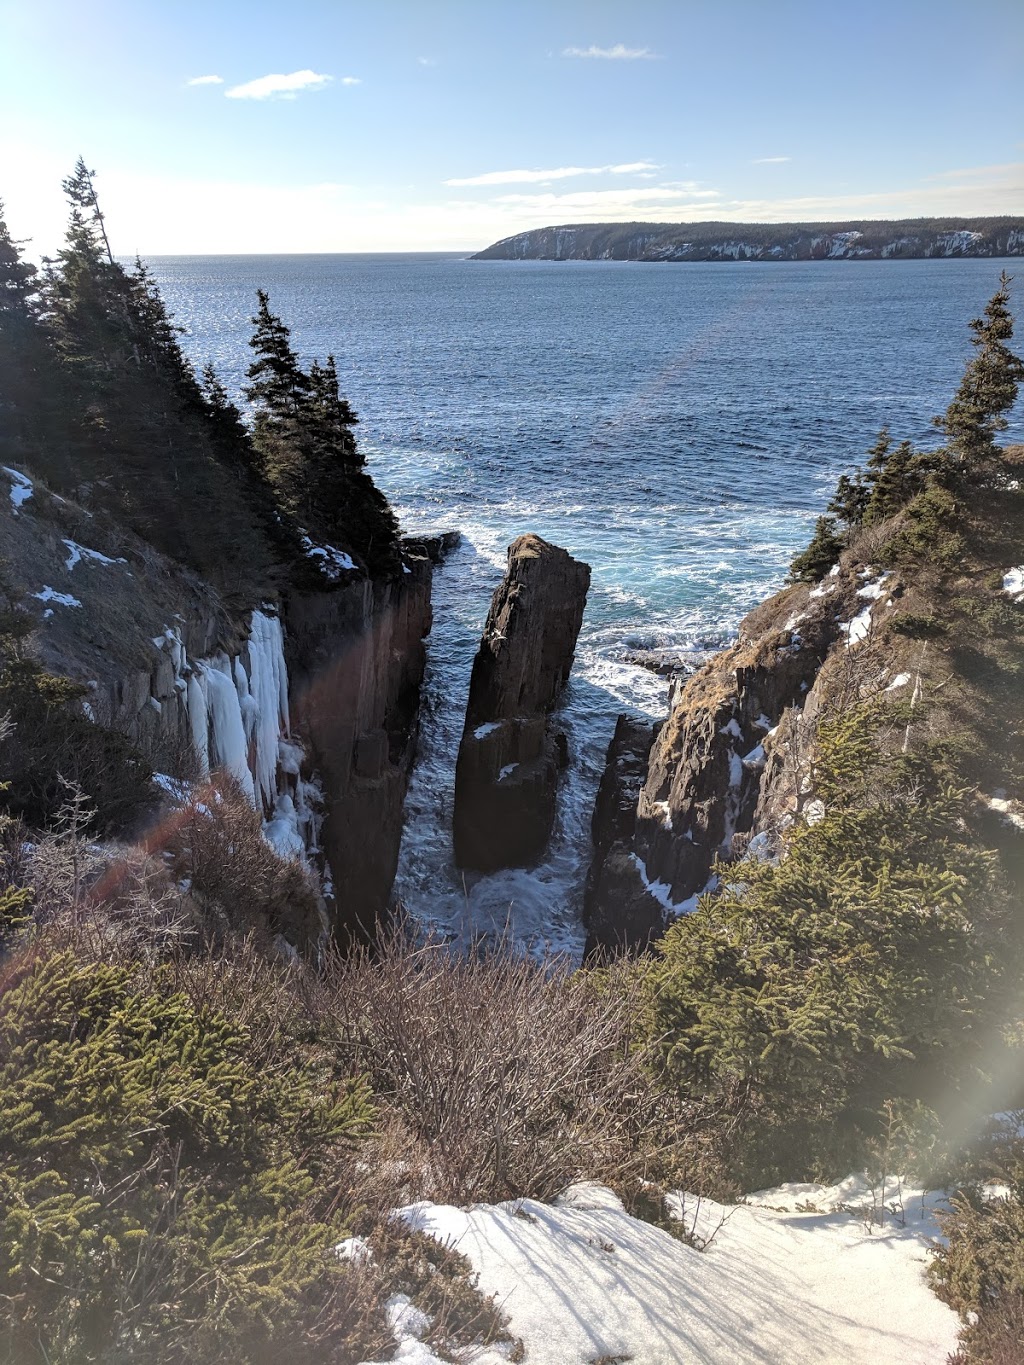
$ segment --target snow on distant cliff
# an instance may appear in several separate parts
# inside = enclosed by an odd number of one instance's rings
[[[765,261],[988,257],[1024,255],[1024,218],[980,218],[976,219],[930,219],[807,224],[671,223],[614,223],[552,226],[523,232],[493,244],[475,255],[474,259],[689,261]]]

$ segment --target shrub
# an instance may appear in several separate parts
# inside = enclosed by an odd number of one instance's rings
[[[1024,1161],[1019,1162],[1010,1192],[1003,1198],[984,1198],[978,1189],[962,1191],[953,1202],[953,1212],[942,1220],[946,1243],[938,1247],[929,1272],[935,1292],[964,1319],[958,1353],[951,1359],[958,1365],[1019,1365],[1024,1358]]]
[[[408,1163],[418,1157],[422,1184],[409,1195],[459,1201],[550,1197],[582,1176],[619,1184],[635,1175],[657,1144],[670,1147],[672,1123],[665,1104],[644,1076],[642,1052],[633,1050],[638,989],[625,973],[614,989],[604,989],[599,975],[546,969],[532,960],[495,952],[462,959],[437,942],[418,947],[396,934],[372,957],[364,953],[330,964],[317,1013],[332,1019],[355,1067],[369,1074],[375,1095],[398,1118],[409,1137]]]
[[[0,1330],[8,1359],[41,1362],[270,1360],[298,1350],[304,1360],[326,1359],[330,1341],[313,1349],[311,1329],[330,1304],[339,1268],[324,1253],[346,1231],[323,1184],[337,1154],[366,1132],[370,1117],[367,1090],[358,1079],[332,1083],[316,1072],[255,1056],[251,1037],[219,1011],[198,1009],[161,967],[144,979],[133,964],[91,962],[66,949],[45,957],[40,949],[9,968],[0,1003],[0,1142],[6,1157],[0,1177],[0,1279],[4,1283],[6,1322]]]
[[[304,863],[279,857],[263,836],[261,817],[235,783],[220,778],[218,786],[207,785],[193,793],[175,820],[170,842],[176,875],[188,886],[192,898],[200,904],[211,931],[218,927],[283,935],[289,943],[307,952],[317,947],[327,928],[322,898]]]
[[[662,1073],[683,1095],[718,1094],[736,1113],[730,1160],[742,1183],[792,1179],[798,1169],[827,1174],[866,1158],[868,1144],[881,1128],[885,1102],[933,1105],[983,1068],[985,1035],[999,991],[994,949],[1007,905],[989,857],[964,842],[964,797],[945,786],[941,771],[923,760],[881,749],[887,708],[867,705],[845,712],[820,734],[815,788],[826,804],[825,818],[794,833],[780,865],[747,862],[729,871],[725,889],[670,929],[649,978],[650,1032],[659,1042]]]
[[[894,633],[913,638],[928,639],[939,638],[947,633],[947,627],[938,617],[930,613],[901,612],[895,618],[890,627]]]
[[[945,571],[954,571],[961,566],[966,550],[966,542],[956,527],[962,522],[962,512],[953,493],[938,484],[933,484],[909,503],[900,528],[890,543],[887,562],[910,568],[926,565]]]

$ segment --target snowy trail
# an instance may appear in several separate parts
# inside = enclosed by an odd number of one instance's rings
[[[572,1188],[554,1207],[529,1200],[466,1210],[422,1203],[402,1211],[409,1223],[458,1248],[478,1270],[482,1292],[495,1295],[510,1317],[511,1331],[525,1341],[527,1365],[585,1365],[604,1357],[629,1359],[632,1365],[748,1365],[942,1365],[956,1344],[957,1316],[930,1293],[924,1275],[931,1240],[939,1234],[933,1211],[941,1196],[904,1191],[905,1227],[891,1222],[870,1233],[861,1215],[834,1207],[866,1198],[863,1183],[851,1180],[838,1187],[786,1186],[751,1197],[751,1204],[725,1207],[706,1200],[696,1214],[697,1232],[707,1236],[725,1218],[708,1250],[700,1253],[658,1228],[628,1216],[612,1192],[589,1184]],[[695,1210],[689,1202],[684,1211],[687,1228],[694,1226]],[[820,1212],[796,1212],[811,1202]]]

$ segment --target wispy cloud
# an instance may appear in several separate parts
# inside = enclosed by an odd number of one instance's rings
[[[425,67],[431,67],[437,64],[435,59],[425,56],[419,56],[417,59],[418,64]]]
[[[223,77],[213,74],[209,74],[191,78],[185,83],[189,86],[197,86],[216,85],[223,84]]]
[[[645,174],[658,169],[657,165],[648,161],[587,167],[574,166],[532,170],[526,169],[490,172],[471,177],[447,179],[443,183],[448,186],[460,187],[531,183],[542,183],[588,175],[615,174]]]
[[[549,215],[548,221],[585,221],[580,215],[594,215],[599,222],[604,215],[610,221],[650,208],[660,218],[664,218],[666,213],[691,211],[695,208],[706,209],[712,200],[716,205],[721,202],[720,191],[695,184],[677,188],[657,186],[540,194],[510,194],[497,197],[492,203],[521,211]]]
[[[653,59],[655,55],[649,48],[631,48],[619,43],[611,47],[605,48],[595,45],[584,48],[575,46],[566,47],[561,54],[565,57],[591,59],[622,60]]]
[[[354,86],[362,83],[362,79],[354,76],[343,76],[340,82],[343,86]]]
[[[307,69],[285,74],[273,73],[233,87],[225,91],[226,98],[261,100],[271,98],[293,99],[302,91],[322,88],[332,81],[332,77]],[[342,79],[343,84],[351,83],[357,79],[348,77]]]
[[[788,162],[792,159],[790,156],[772,156],[766,157],[756,158],[752,160],[752,164],[776,164]]]

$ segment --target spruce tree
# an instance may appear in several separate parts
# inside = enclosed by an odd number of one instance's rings
[[[909,441],[904,440],[894,449],[887,447],[882,457],[876,457],[873,453],[874,467],[869,460],[869,474],[871,493],[863,517],[863,525],[871,525],[893,515],[907,505],[923,485],[922,469]]]
[[[38,292],[37,271],[35,266],[23,259],[21,251],[22,243],[13,239],[5,219],[3,201],[0,199],[0,335],[5,335],[8,328],[18,326],[35,315],[35,303]]]
[[[843,474],[838,482],[835,494],[826,511],[851,527],[860,524],[863,520],[869,497],[871,492],[859,473],[851,477]]]
[[[59,380],[40,320],[39,276],[35,266],[23,259],[21,244],[11,236],[0,201],[0,413],[0,462],[8,463],[31,457],[37,444],[52,436],[54,418],[61,405]]]
[[[88,222],[97,236],[102,238],[109,264],[114,266],[114,259],[106,231],[104,218],[100,208],[93,180],[95,173],[87,168],[83,158],[79,156],[72,174],[61,183],[67,197],[86,222]]]
[[[946,434],[948,450],[955,468],[965,472],[973,472],[993,463],[998,457],[993,437],[1008,426],[1006,415],[1016,401],[1019,385],[1024,378],[1024,363],[1008,346],[1013,333],[1013,322],[1009,307],[1009,286],[1012,278],[1002,271],[999,288],[987,304],[983,317],[971,321],[972,341],[978,352],[967,365],[959,389],[944,415],[935,419],[935,424]]]
[[[790,568],[790,581],[812,583],[819,582],[839,559],[845,543],[838,531],[834,517],[826,516],[817,519],[814,534],[808,547],[792,561]]]
[[[225,387],[211,362],[206,362],[201,373],[201,388],[205,416],[219,440],[227,447],[232,447],[238,450],[243,446],[250,448],[250,459],[246,461],[251,463],[251,442],[239,409],[231,400]]]
[[[289,328],[269,309],[269,295],[261,288],[257,293],[258,309],[252,320],[255,330],[249,344],[257,356],[246,372],[250,382],[244,389],[245,396],[256,407],[255,428],[258,438],[274,430],[293,435],[300,431],[305,404],[311,393],[310,378],[302,371],[291,345]]]

